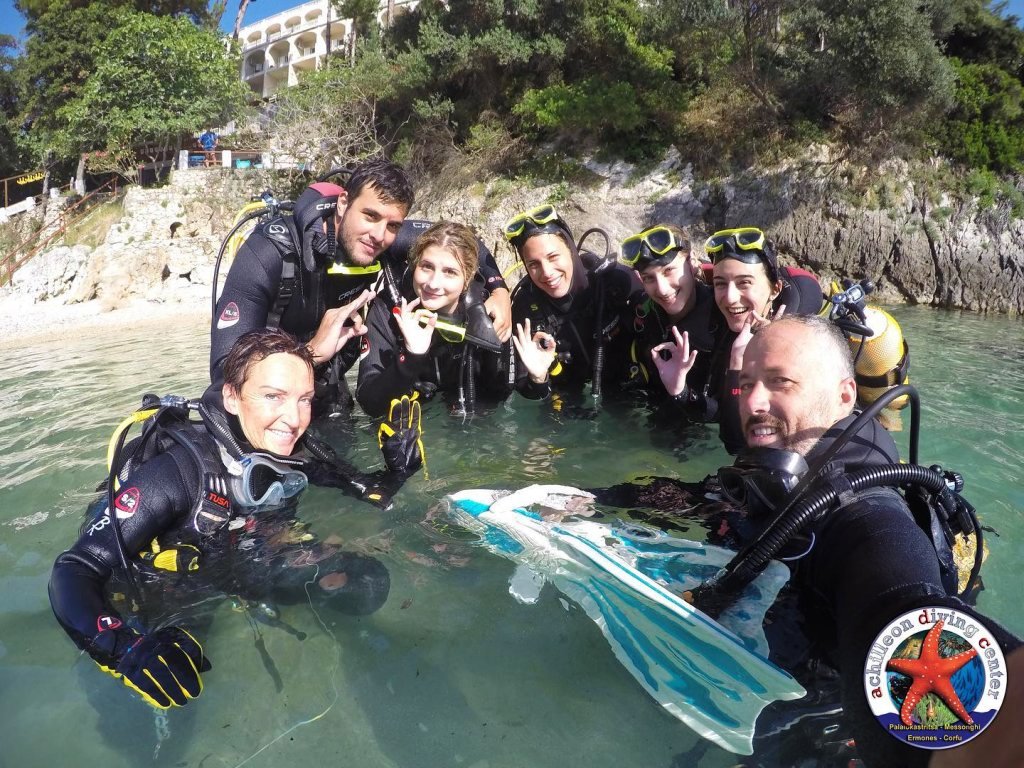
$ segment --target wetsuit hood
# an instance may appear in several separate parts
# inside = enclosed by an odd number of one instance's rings
[[[899,462],[898,449],[890,433],[875,419],[871,419],[842,447],[833,459],[833,463],[843,464],[847,469],[876,465],[894,464]],[[855,419],[860,413],[855,412],[837,422],[821,437],[806,457],[808,464],[813,464],[817,457],[823,454]]]

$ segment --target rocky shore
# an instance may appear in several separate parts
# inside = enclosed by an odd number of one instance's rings
[[[852,195],[828,170],[826,150],[801,162],[709,182],[695,178],[692,169],[671,152],[660,165],[642,173],[627,164],[586,164],[587,182],[516,187],[505,180],[465,187],[420,189],[415,218],[460,220],[476,227],[504,269],[514,265],[514,257],[499,236],[502,224],[512,213],[551,201],[579,235],[593,226],[607,231],[613,251],[623,238],[655,222],[674,222],[691,228],[697,253],[703,236],[725,226],[758,225],[776,241],[783,261],[813,270],[824,282],[843,277],[874,280],[877,300],[1016,314],[1024,312],[1024,222],[1001,209],[980,207],[977,201],[933,200],[916,186],[908,167],[896,163],[884,172],[888,193],[885,204]],[[35,257],[14,275],[14,285],[0,289],[0,316],[4,340],[85,324],[137,324],[155,318],[208,318],[213,266],[220,243],[241,206],[274,181],[259,173],[216,169],[174,171],[167,186],[152,189],[130,188],[123,201],[124,214],[97,248],[56,246]],[[596,236],[586,247],[601,251],[604,243]]]

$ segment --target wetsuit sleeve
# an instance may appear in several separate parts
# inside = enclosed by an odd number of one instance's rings
[[[85,649],[96,635],[108,627],[102,623],[104,617],[120,617],[105,598],[105,587],[113,572],[120,567],[120,559],[108,512],[104,504],[104,511],[86,526],[75,544],[56,559],[49,583],[50,602],[57,620],[79,648]],[[177,524],[191,509],[198,476],[183,478],[178,465],[187,466],[186,461],[176,462],[168,452],[155,457],[131,474],[115,496],[115,507],[120,510],[133,510],[125,517],[118,517],[128,557],[146,549],[151,541]]]
[[[896,615],[927,606],[946,606],[966,615],[978,617],[991,629],[1006,652],[1020,644],[1015,637],[944,591],[935,551],[925,533],[916,524],[901,498],[893,491],[884,489],[830,514],[816,531],[817,543],[811,557],[809,570],[800,577],[806,587],[816,594],[835,627],[836,665],[841,672],[844,708],[855,735],[856,744],[867,765],[925,766],[930,752],[902,744],[887,733],[870,712],[862,678],[871,646],[877,635]]]
[[[276,247],[261,232],[255,231],[247,238],[239,249],[229,270],[211,327],[211,345],[210,362],[211,388],[219,392],[223,382],[223,364],[233,344],[244,333],[265,327],[280,286],[282,270],[282,259]]]
[[[392,399],[411,392],[422,370],[430,364],[430,353],[418,355],[407,352],[391,319],[390,310],[382,303],[374,302],[368,317],[366,340],[366,349],[360,361],[356,392],[356,399],[367,414],[376,418],[385,415]]]

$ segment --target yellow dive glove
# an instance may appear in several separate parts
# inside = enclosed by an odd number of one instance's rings
[[[422,428],[421,405],[418,399],[418,393],[414,393],[412,397],[404,395],[391,401],[388,416],[380,425],[378,432],[378,442],[383,454],[388,469],[397,472],[412,472],[425,462],[425,452],[422,440]]]

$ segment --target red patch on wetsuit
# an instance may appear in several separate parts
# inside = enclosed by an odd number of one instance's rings
[[[106,630],[114,630],[123,626],[122,620],[114,616],[101,615],[97,617],[97,629],[100,633]]]
[[[240,311],[238,305],[232,301],[223,309],[218,319],[217,326],[218,329],[228,328],[236,324],[240,318]]]
[[[120,512],[125,514],[120,516],[130,516],[137,510],[142,496],[136,486],[123,491],[115,500],[115,508]]]

